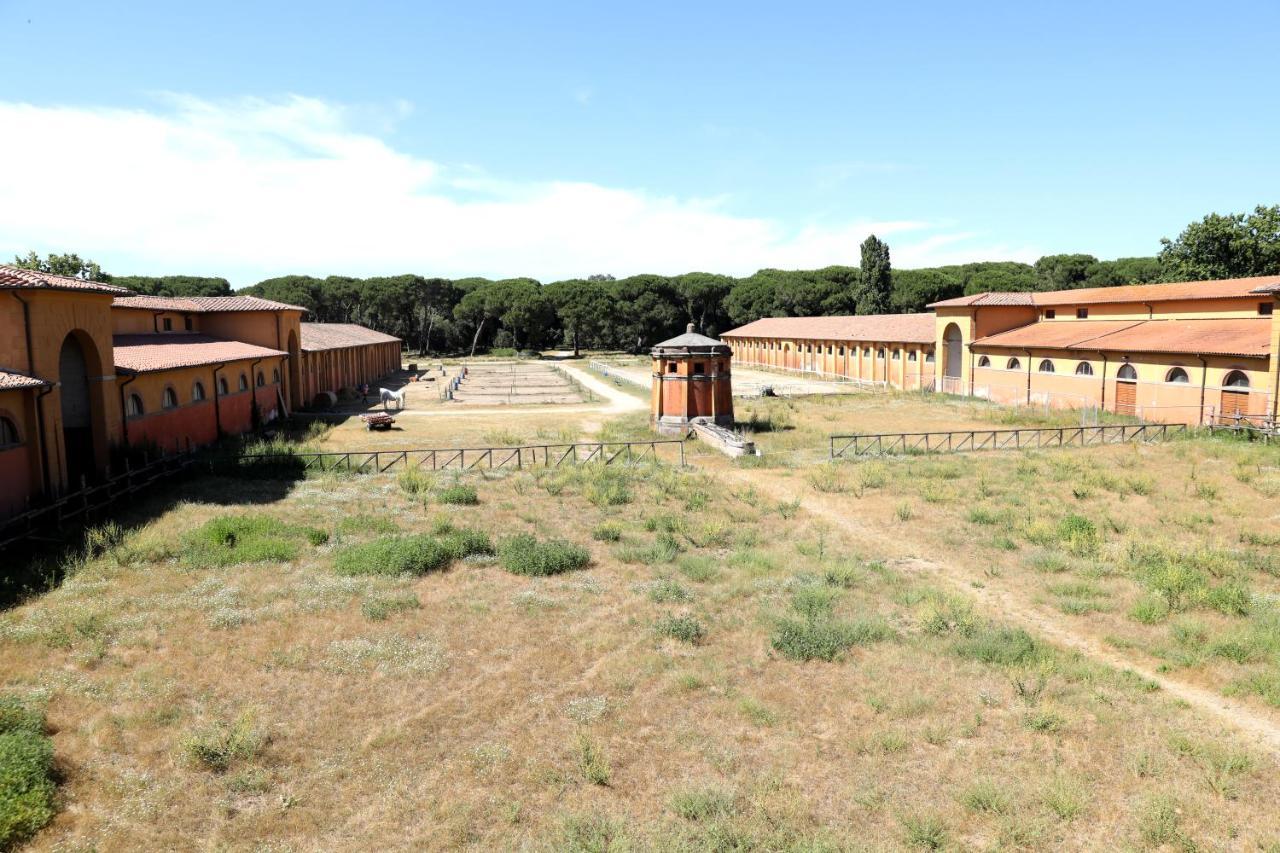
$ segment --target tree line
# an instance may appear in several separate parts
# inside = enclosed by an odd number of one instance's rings
[[[987,291],[1042,291],[1130,284],[1280,274],[1280,204],[1240,214],[1212,214],[1188,225],[1176,239],[1163,239],[1157,256],[1101,260],[1089,254],[1046,255],[1033,263],[983,262],[910,270],[892,269],[889,246],[872,235],[861,247],[860,266],[834,266],[813,270],[763,269],[741,279],[702,271],[670,276],[643,274],[617,279],[607,273],[543,284],[535,279],[434,278],[411,274],[365,278],[291,275],[267,279],[238,292],[302,306],[316,322],[358,323],[403,338],[409,350],[436,353],[475,353],[497,348],[535,350],[558,346],[639,351],[681,331],[688,322],[711,336],[762,317],[920,312],[931,302]],[[146,295],[230,295],[233,291],[225,278],[109,276],[97,264],[74,255],[31,255],[14,259],[19,266],[117,283]]]

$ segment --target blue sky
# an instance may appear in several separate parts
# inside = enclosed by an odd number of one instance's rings
[[[3,135],[0,170],[0,252],[80,250],[116,272],[222,274],[238,285],[283,272],[565,276],[705,269],[743,275],[759,267],[856,263],[860,238],[873,229],[887,238],[899,267],[1078,251],[1109,257],[1155,253],[1160,239],[1203,215],[1280,202],[1280,116],[1273,58],[1280,4],[1242,2],[1220,9],[1181,3],[961,4],[746,3],[544,4],[377,3],[217,4],[0,2],[0,26],[8,35],[0,61],[0,123],[29,132]]]

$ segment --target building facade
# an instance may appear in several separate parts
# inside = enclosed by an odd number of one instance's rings
[[[784,318],[764,318],[725,333],[722,337],[733,345],[735,361],[742,366],[753,366],[803,373],[903,389],[930,389],[934,380],[934,345],[935,327],[933,314],[884,315]]]
[[[307,404],[319,389],[333,391],[373,381],[400,368],[400,341],[357,326],[301,323],[303,308],[251,297],[176,298],[139,296],[113,285],[41,273],[0,265],[0,518],[21,511],[35,502],[70,492],[104,474],[121,451],[142,448],[171,452],[209,444],[224,435],[240,434]],[[314,370],[305,384],[302,377],[308,359],[326,360],[334,334],[341,337],[343,370]],[[303,344],[308,337],[319,341],[311,351]]]
[[[722,426],[731,426],[734,422],[732,387],[732,363],[733,351],[727,343],[696,333],[690,323],[685,334],[659,343],[652,348],[651,421],[658,431],[676,434],[682,433],[696,420]]]
[[[1041,292],[982,293],[934,303],[933,313],[847,317],[765,318],[725,333],[739,364],[845,379],[899,389],[920,389],[987,399],[1004,404],[1104,410],[1155,421],[1186,423],[1275,423],[1280,392],[1280,323],[1274,308],[1280,296],[1280,276]]]

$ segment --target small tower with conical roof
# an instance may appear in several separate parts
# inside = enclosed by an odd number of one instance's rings
[[[651,399],[651,420],[658,432],[679,433],[686,431],[695,419],[727,427],[734,423],[731,378],[732,349],[724,342],[696,333],[693,324],[688,324],[686,333],[655,345],[652,350],[653,367]]]

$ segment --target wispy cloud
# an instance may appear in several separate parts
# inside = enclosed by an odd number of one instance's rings
[[[280,272],[371,274],[410,271],[440,275],[535,276],[545,280],[608,271],[620,276],[640,272],[673,273],[697,269],[743,274],[765,266],[792,268],[856,262],[858,244],[870,233],[892,236],[895,265],[910,266],[984,258],[1034,258],[1032,250],[982,244],[959,227],[938,228],[923,220],[789,225],[769,218],[734,215],[723,199],[684,198],[575,181],[513,182],[489,177],[482,168],[444,165],[400,151],[368,129],[368,113],[317,99],[295,97],[218,102],[169,94],[158,108],[145,111],[0,102],[0,160],[10,165],[0,172],[0,252],[78,251],[119,272],[185,272],[229,275],[237,285]],[[408,104],[396,104],[381,113],[388,123],[408,112]]]

